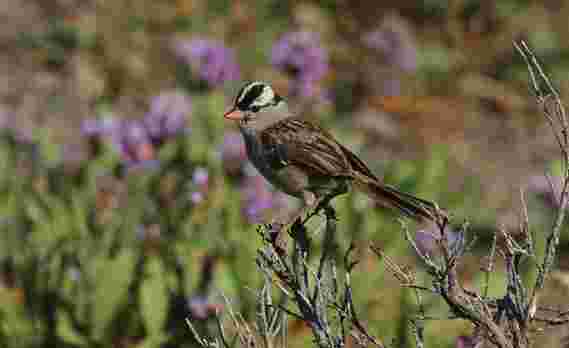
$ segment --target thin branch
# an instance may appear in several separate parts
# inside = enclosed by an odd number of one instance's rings
[[[561,153],[564,166],[563,181],[562,190],[560,194],[557,215],[551,230],[546,240],[545,254],[536,281],[533,291],[534,297],[537,290],[542,289],[544,285],[545,279],[550,272],[556,255],[557,249],[569,199],[568,195],[569,179],[569,173],[567,169],[569,161],[569,126],[567,119],[565,110],[557,91],[543,70],[541,65],[532,51],[524,41],[514,44],[516,48],[525,61],[529,72],[533,90],[538,104],[543,106],[542,110],[554,134]],[[555,106],[554,116],[547,107],[547,100],[552,98]],[[545,84],[545,90],[542,89],[541,83]]]
[[[200,335],[195,328],[188,317],[185,320],[187,325],[192,333],[195,339],[201,347],[206,348],[213,347],[214,345],[213,343],[208,341],[200,336]]]

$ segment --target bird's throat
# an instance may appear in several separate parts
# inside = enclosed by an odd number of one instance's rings
[[[270,182],[272,182],[273,174],[269,165],[265,159],[264,149],[259,139],[258,135],[258,131],[252,128],[240,126],[240,130],[243,136],[245,144],[247,154],[249,159],[256,169]]]
[[[245,126],[240,125],[239,129],[244,139],[246,149],[248,157],[251,161],[257,168],[257,161],[262,155],[262,147],[257,135],[258,131],[253,128]]]

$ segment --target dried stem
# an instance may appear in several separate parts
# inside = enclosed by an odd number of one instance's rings
[[[562,183],[562,189],[558,198],[558,208],[552,228],[546,239],[545,254],[542,262],[539,266],[539,272],[532,292],[532,296],[529,303],[536,307],[537,297],[537,292],[544,287],[544,283],[546,278],[551,271],[557,251],[562,226],[565,219],[566,211],[569,199],[568,193],[569,181],[569,126],[566,115],[565,109],[557,91],[543,70],[541,65],[532,51],[523,40],[518,43],[514,43],[516,48],[525,61],[530,75],[531,87],[537,103],[549,124],[558,144],[563,164]]]

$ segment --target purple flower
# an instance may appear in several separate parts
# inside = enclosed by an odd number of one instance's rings
[[[563,187],[563,180],[562,176],[554,175],[549,178],[543,175],[539,175],[531,176],[528,180],[527,188],[529,192],[537,194],[542,198],[549,207],[557,209],[560,207],[560,200],[561,194]]]
[[[382,94],[387,95],[401,95],[401,72],[405,72],[410,73],[416,71],[418,63],[417,55],[417,46],[409,27],[403,19],[397,16],[388,16],[384,18],[376,29],[366,34],[362,37],[363,44],[379,57],[383,66],[372,65],[370,73],[373,76],[377,75],[372,83],[381,87]]]
[[[248,221],[252,223],[257,223],[261,222],[266,210],[273,207],[273,193],[270,191],[267,183],[263,177],[259,175],[254,175],[252,176],[247,176],[244,181],[242,189],[243,191],[243,212]]]
[[[12,138],[18,145],[29,145],[36,146],[33,139],[34,139],[32,129],[23,127],[18,125],[16,121],[17,119],[16,114],[11,113],[0,106],[0,130],[3,134],[10,135],[14,138]]]
[[[205,81],[211,87],[215,87],[220,85],[227,81],[239,80],[239,68],[237,64],[233,50],[227,47],[221,42],[213,40],[197,38],[197,39],[186,40],[178,39],[174,41],[173,46],[174,54],[180,59],[182,63],[186,64],[196,73],[200,80]]]
[[[8,111],[4,108],[0,106],[0,129],[3,130],[10,130],[14,128],[15,126],[15,116]]]
[[[316,83],[325,75],[328,70],[328,55],[326,50],[321,46],[319,35],[313,32],[301,31],[285,33],[272,47],[271,56],[271,63],[278,69],[291,75],[293,79],[293,90],[291,94],[295,94],[305,97],[311,97],[315,95]]]
[[[98,118],[86,119],[82,121],[80,133],[87,138],[89,147],[88,148],[88,155],[90,159],[98,156],[101,154],[103,148],[102,146],[105,140],[112,139],[116,137],[120,132],[121,122],[115,118],[111,117],[107,117],[103,118]]]
[[[199,186],[203,186],[207,185],[209,177],[208,174],[208,170],[202,167],[198,167],[194,169],[192,180],[194,184]]]
[[[455,347],[458,348],[476,348],[480,346],[481,341],[475,337],[471,336],[459,336],[457,338]]]
[[[197,189],[193,192],[191,194],[190,200],[195,204],[199,204],[204,200],[208,190],[209,174],[207,169],[203,167],[198,167],[193,170],[192,180],[193,184],[197,186]]]
[[[113,136],[113,143],[118,150],[121,157],[129,167],[149,164],[155,162],[155,151],[146,129],[142,123],[134,120],[128,120],[121,123],[120,131]]]
[[[198,191],[195,191],[191,193],[191,197],[190,198],[192,202],[192,203],[197,204],[201,203],[204,199],[204,195],[202,192]]]
[[[109,117],[104,118],[99,118],[89,119],[83,120],[81,127],[81,133],[86,136],[91,137],[97,137],[97,138],[116,135],[119,130],[120,132],[121,122],[115,118]]]
[[[99,147],[97,146],[107,138],[112,145],[118,152],[121,158],[129,168],[140,167],[153,167],[156,165],[155,154],[155,148],[152,143],[150,135],[145,126],[142,122],[135,120],[119,120],[112,118],[107,118],[103,119],[90,119],[83,121],[81,129],[82,134],[88,137],[94,146]],[[93,155],[97,154],[99,150],[93,149]]]
[[[205,295],[195,295],[189,298],[188,303],[189,310],[191,314],[194,319],[204,320],[214,315],[215,315],[223,309],[223,305],[216,303],[211,302]]]
[[[397,17],[387,17],[382,22],[377,30],[368,33],[362,38],[365,45],[381,54],[387,65],[395,66],[404,71],[411,72],[417,70],[417,48],[414,40],[405,22],[401,19]]]
[[[150,104],[150,109],[141,120],[122,120],[110,117],[104,118],[97,118],[84,120],[81,126],[81,133],[88,138],[92,146],[91,155],[97,155],[100,151],[100,144],[108,139],[118,152],[129,167],[154,167],[157,163],[155,156],[156,150],[170,138],[187,130],[186,125],[186,116],[191,110],[191,104],[188,96],[178,90],[164,92],[152,98]]]
[[[150,104],[150,109],[143,119],[143,124],[152,143],[157,146],[161,145],[169,138],[178,134],[183,133],[186,129],[186,116],[191,112],[191,102],[189,97],[180,90],[174,90],[165,92],[153,97]]]

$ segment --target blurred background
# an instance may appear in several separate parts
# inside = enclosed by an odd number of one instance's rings
[[[557,146],[529,91],[526,66],[513,48],[512,40],[527,39],[565,97],[569,88],[569,51],[568,2],[552,0],[359,1],[91,0],[4,0],[0,4],[0,347],[196,347],[195,342],[183,319],[190,317],[206,335],[214,332],[213,314],[227,309],[221,291],[246,320],[254,320],[255,292],[261,278],[255,267],[256,248],[261,244],[255,224],[270,221],[274,213],[296,209],[298,202],[274,191],[247,162],[239,132],[221,117],[244,81],[265,80],[288,99],[294,110],[326,126],[388,183],[436,203],[452,212],[456,225],[469,221],[469,232],[478,237],[478,245],[460,267],[463,284],[474,289],[480,288],[479,261],[487,252],[493,231],[501,227],[515,234],[520,224],[520,188],[527,199],[531,228],[540,251],[553,217],[560,185]],[[417,260],[405,242],[396,215],[378,209],[362,195],[349,194],[337,199],[340,245],[345,249],[353,241],[361,247],[352,280],[360,315],[372,332],[397,347],[413,346],[408,320],[415,310],[411,298],[365,248],[373,240],[397,260],[414,267]],[[429,347],[460,347],[456,337],[472,334],[469,324],[450,320],[443,302],[435,298],[426,304],[430,314],[442,319],[428,322],[426,342]],[[545,305],[565,304],[569,289],[568,234],[562,234],[559,264],[542,296]],[[536,331],[535,342],[550,347],[567,346],[567,328]],[[290,321],[289,346],[308,346],[311,341],[310,331],[302,322]],[[490,291],[499,296],[505,280],[498,271],[492,276]],[[524,262],[530,282],[536,264]]]

